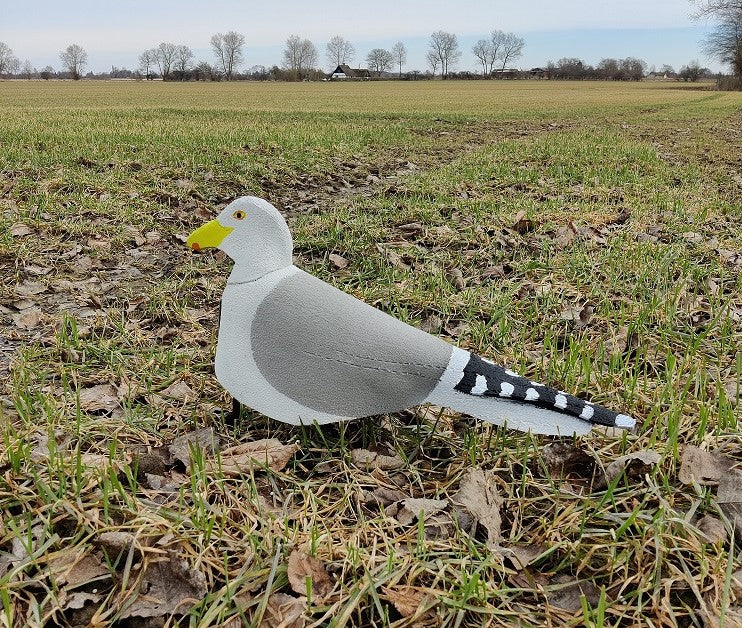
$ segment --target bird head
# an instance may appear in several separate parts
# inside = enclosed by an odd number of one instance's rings
[[[196,251],[208,248],[219,248],[235,261],[235,269],[240,268],[240,277],[245,280],[255,279],[275,270],[291,265],[293,245],[290,233],[285,221],[277,209],[267,201],[256,197],[248,196],[237,199],[224,208],[217,218],[196,229],[187,239],[187,246]]]

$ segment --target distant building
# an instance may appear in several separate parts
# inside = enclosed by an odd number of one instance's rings
[[[331,80],[362,79],[369,79],[372,77],[372,73],[367,69],[359,69],[361,68],[354,69],[345,64],[339,64],[330,76]]]
[[[548,70],[540,67],[536,67],[529,70],[529,74],[531,78],[540,78],[538,79],[548,78],[549,74]]]

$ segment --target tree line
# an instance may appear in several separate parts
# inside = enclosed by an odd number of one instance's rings
[[[378,77],[419,78],[478,78],[535,76],[556,79],[586,79],[639,80],[646,75],[647,63],[631,56],[621,59],[607,58],[592,66],[577,58],[564,58],[528,72],[516,71],[512,66],[523,55],[525,40],[514,33],[495,30],[475,43],[471,52],[482,72],[454,71],[462,56],[457,35],[440,29],[430,36],[426,56],[427,70],[402,72],[408,57],[404,42],[397,42],[391,49],[373,48],[365,57],[366,70]],[[133,78],[175,80],[316,80],[328,77],[319,67],[319,51],[312,41],[297,35],[290,35],[285,42],[281,63],[268,68],[258,65],[246,71],[239,71],[245,62],[245,36],[235,31],[214,34],[210,40],[214,61],[196,60],[192,50],[187,45],[164,42],[139,54],[137,70],[113,68],[111,72],[102,75],[86,74],[96,78]],[[704,43],[705,52],[730,66],[735,77],[742,83],[742,0],[691,0],[697,7],[696,16],[715,19],[716,25]],[[72,44],[60,52],[61,72],[48,65],[39,71],[27,60],[21,62],[6,43],[0,42],[0,76],[15,76],[48,79],[54,77],[80,79],[89,62],[87,52],[77,44]],[[332,68],[352,64],[357,56],[352,42],[337,34],[325,46],[325,58]],[[663,66],[662,76],[684,80],[696,80],[711,73],[694,61],[675,72],[670,66]]]

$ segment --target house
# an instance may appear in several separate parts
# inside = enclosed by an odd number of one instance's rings
[[[537,79],[549,78],[549,73],[548,69],[546,69],[539,67],[529,69],[529,74],[531,78],[539,78]]]
[[[367,69],[354,69],[345,64],[340,64],[331,74],[331,80],[360,79],[371,79],[372,73]]]

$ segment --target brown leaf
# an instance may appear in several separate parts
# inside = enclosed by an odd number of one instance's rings
[[[351,458],[354,465],[360,468],[371,469],[377,468],[383,470],[392,470],[401,468],[405,466],[405,462],[397,455],[385,455],[359,448],[351,451]]]
[[[650,451],[641,451],[622,456],[607,465],[605,469],[605,477],[606,483],[610,484],[613,480],[624,472],[628,478],[638,478],[642,477],[658,465],[661,459],[661,455],[656,452]]]
[[[363,503],[387,507],[393,503],[409,498],[409,496],[399,490],[383,487],[378,487],[372,491],[363,491],[362,496]]]
[[[207,593],[206,577],[199,571],[194,570],[187,560],[172,550],[157,562],[149,562],[140,583],[139,595],[130,606],[124,609],[118,617],[122,619],[130,617],[159,617],[171,614],[186,615],[193,605],[199,602]]]
[[[562,320],[571,321],[575,324],[575,327],[580,328],[588,326],[593,315],[594,311],[594,307],[588,304],[582,305],[584,306],[570,307],[565,309],[560,313],[560,317]]]
[[[79,397],[80,408],[88,412],[111,411],[119,406],[118,396],[115,388],[110,384],[102,384],[80,390]]]
[[[174,382],[160,393],[162,396],[179,401],[187,402],[195,400],[197,397],[193,390],[183,380],[179,380]]]
[[[720,543],[725,543],[727,539],[727,531],[723,523],[718,519],[710,515],[706,515],[697,521],[696,526],[703,535],[713,544]]]
[[[174,459],[183,463],[186,467],[190,467],[191,453],[191,447],[196,446],[203,451],[209,454],[213,454],[218,448],[219,444],[219,440],[211,426],[182,435],[174,439],[172,443],[168,445],[168,449]]]
[[[60,604],[63,611],[83,609],[88,602],[94,604],[100,602],[104,597],[100,594],[83,592],[79,591],[67,594],[65,590],[64,601]]]
[[[459,490],[451,499],[454,504],[463,507],[474,517],[475,521],[487,531],[487,539],[486,544],[488,548],[493,549],[498,548],[501,538],[501,518],[499,509],[503,502],[498,492],[496,475],[493,470],[484,471],[474,467],[468,471],[460,481]]]
[[[462,271],[458,268],[453,268],[455,269],[451,270],[448,276],[449,281],[453,284],[456,289],[460,291],[466,287],[466,283],[464,279]]]
[[[590,454],[574,445],[564,442],[553,442],[543,448],[542,458],[549,473],[552,477],[577,478],[590,481],[597,486],[603,485],[604,479],[602,472],[595,460]]]
[[[311,592],[312,598],[322,601],[332,592],[333,585],[323,563],[319,559],[309,556],[297,550],[293,550],[289,558],[287,572],[289,582],[293,591],[302,595],[306,595],[308,590],[307,579],[311,579]]]
[[[567,575],[563,575],[554,579],[553,584],[565,584],[549,592],[547,597],[550,604],[557,607],[570,612],[576,612],[582,610],[581,598],[584,595],[591,606],[595,606],[599,602],[600,596],[600,591],[596,585],[589,581],[572,581],[571,577]]]
[[[425,318],[419,326],[421,330],[429,334],[437,334],[441,329],[443,325],[443,322],[441,318],[435,314],[431,314]]]
[[[30,330],[36,328],[42,320],[43,315],[41,310],[37,308],[32,308],[30,309],[25,309],[18,313],[12,316],[14,322],[16,326],[22,329]]]
[[[101,548],[111,561],[115,561],[120,555],[129,551],[132,545],[136,544],[136,538],[132,533],[121,531],[102,532],[98,537],[98,542]]]
[[[695,482],[701,485],[717,485],[721,478],[725,476],[734,465],[734,461],[720,454],[705,451],[693,445],[686,445],[681,455],[681,464],[678,476],[683,484],[691,484]]]
[[[517,233],[521,234],[529,232],[535,229],[535,223],[531,220],[526,217],[526,210],[520,210],[516,215],[513,221],[512,227]]]
[[[382,591],[388,600],[401,615],[405,618],[409,618],[415,616],[421,621],[428,620],[432,620],[433,614],[432,609],[437,603],[436,599],[425,589],[419,587],[409,586],[397,586],[396,588],[388,587],[382,587]]]
[[[337,269],[345,269],[348,265],[348,260],[341,256],[333,253],[328,256],[330,261]]]
[[[252,470],[259,471],[265,466],[276,472],[281,470],[285,467],[296,452],[300,450],[299,444],[294,443],[285,445],[276,439],[264,439],[243,444],[223,450],[220,455],[221,461],[220,469],[226,474],[237,475],[248,473]]]
[[[15,293],[19,296],[23,297],[27,297],[37,295],[44,292],[48,289],[44,284],[37,282],[26,281],[15,287]]]
[[[421,233],[424,231],[424,227],[421,223],[417,222],[412,222],[397,226],[396,229],[402,232],[406,235],[413,235]]]
[[[742,525],[742,471],[736,470],[732,470],[725,473],[720,479],[717,494],[717,502],[721,509],[732,522],[738,532]]]
[[[69,590],[102,578],[110,578],[111,574],[109,570],[97,556],[90,554],[85,554],[83,550],[78,548],[72,550],[60,552],[49,561],[49,570],[57,585],[64,586]]]
[[[513,546],[501,549],[504,558],[508,559],[516,570],[521,570],[525,568],[542,554],[546,551],[547,547],[541,544],[534,544],[523,546]]]
[[[30,227],[22,223],[16,223],[10,227],[9,232],[11,236],[16,237],[22,237],[30,235],[34,233],[34,230]]]
[[[570,222],[565,226],[563,225],[558,227],[555,237],[555,241],[560,247],[564,248],[572,244],[578,234],[572,222]]]
[[[735,408],[739,403],[740,398],[742,395],[742,384],[734,380],[724,383],[724,388],[726,397],[730,404]]]
[[[259,628],[303,628],[306,624],[306,620],[303,616],[307,608],[307,598],[302,596],[298,598],[281,592],[271,594],[268,600],[265,613],[261,622]],[[241,621],[237,626],[242,626]]]
[[[447,508],[449,504],[448,500],[437,500],[421,498],[408,498],[391,505],[387,510],[387,514],[396,518],[400,524],[407,526],[424,514],[425,518],[441,511]]]

